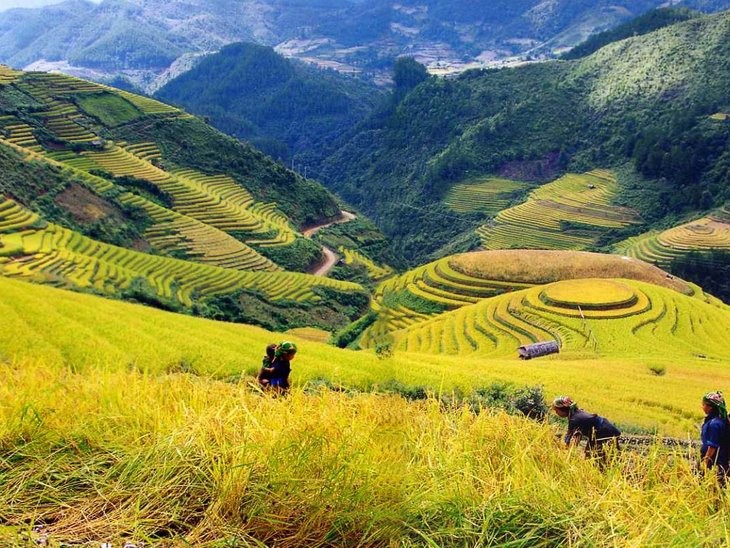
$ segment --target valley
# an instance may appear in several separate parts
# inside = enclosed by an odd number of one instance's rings
[[[682,9],[660,10],[615,26],[655,3],[547,2],[408,3],[322,2],[169,2],[155,14],[153,0],[92,3],[76,0],[39,11],[0,12],[0,60],[21,27],[28,29],[28,48],[12,54],[30,60],[37,13],[47,15],[46,30],[84,33],[74,11],[94,22],[95,38],[68,58],[110,74],[153,73],[181,56],[217,49],[150,97],[114,85],[0,65],[0,544],[139,546],[714,546],[726,543],[730,506],[720,476],[698,459],[707,453],[706,408],[722,410],[707,394],[730,386],[730,64],[730,11],[709,15]],[[391,81],[388,88],[296,64],[257,42],[286,45],[287,54]],[[580,408],[595,425],[580,440],[565,435]],[[606,421],[619,429],[605,456],[592,450]],[[476,58],[507,66],[436,77]],[[610,26],[562,58],[537,63]],[[43,53],[64,57],[56,44],[44,41]],[[560,418],[561,395],[577,401]],[[715,1],[702,4],[708,12],[726,7]],[[244,34],[249,43],[225,45]]]

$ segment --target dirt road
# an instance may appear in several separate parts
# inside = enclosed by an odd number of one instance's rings
[[[326,246],[322,246],[323,259],[310,272],[312,275],[326,277],[337,263],[339,256],[331,249]],[[308,227],[302,230],[302,234],[306,237],[310,238],[318,231],[322,229],[333,225],[351,221],[357,217],[351,212],[341,211],[339,217],[332,221]]]

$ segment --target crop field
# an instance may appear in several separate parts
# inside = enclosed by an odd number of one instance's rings
[[[470,213],[479,212],[492,216],[509,207],[513,198],[533,186],[523,182],[498,178],[485,178],[473,180],[455,185],[450,188],[444,202],[448,206],[453,210],[460,213]]]
[[[676,358],[701,356],[720,361],[726,352],[724,345],[730,333],[730,326],[726,320],[730,308],[716,303],[712,304],[663,288],[630,280],[569,280],[537,287],[482,301],[477,304],[438,316],[430,320],[395,333],[396,348],[407,351],[488,356],[514,356],[517,346],[550,340],[559,340],[562,355],[607,357],[614,355],[634,355],[643,359],[666,355]]]
[[[373,260],[358,251],[346,248],[341,246],[339,250],[343,257],[345,264],[358,264],[364,266],[366,269],[370,278],[374,280],[380,280],[393,274],[393,271],[390,267],[377,265]]]
[[[211,226],[158,205],[137,195],[127,193],[119,198],[120,202],[139,208],[145,211],[154,224],[145,231],[145,238],[157,249],[165,252],[181,251],[192,261],[238,270],[269,271],[281,270],[281,268],[248,246],[240,242],[228,234]]]
[[[628,239],[615,246],[615,251],[661,266],[667,266],[676,258],[689,252],[698,251],[730,251],[730,222],[721,211],[717,215],[705,217],[670,229],[663,232],[656,231]]]
[[[23,73],[16,71],[5,65],[0,64],[0,85],[6,85],[12,83]]]
[[[607,230],[625,227],[640,221],[636,211],[611,204],[618,191],[618,184],[611,171],[595,170],[581,175],[569,174],[551,183],[542,186],[531,192],[528,198],[524,203],[500,212],[495,219],[476,230],[486,249],[526,248],[531,249],[582,249],[592,245],[601,234]]]
[[[42,151],[42,147],[33,134],[34,128],[26,124],[11,116],[7,116],[0,120],[0,124],[2,124],[2,128],[0,132],[0,140],[11,145],[23,148],[33,152],[38,152]]]
[[[0,212],[0,224],[14,228],[14,232],[0,235],[0,257],[4,258],[0,266],[0,273],[6,276],[26,278],[37,281],[67,285],[112,293],[128,287],[137,279],[144,279],[162,297],[175,298],[190,307],[193,294],[214,295],[233,292],[242,288],[258,289],[273,301],[286,299],[302,301],[319,299],[311,290],[318,286],[329,287],[342,291],[360,291],[360,285],[297,273],[279,272],[246,272],[141,253],[95,241],[76,232],[51,224],[39,229],[25,228],[35,220],[13,202]]]
[[[718,121],[726,121],[730,118],[730,114],[723,112],[719,112],[710,116],[711,119]]]
[[[474,304],[491,297],[561,280],[592,278],[627,278],[650,283],[689,295],[695,294],[696,289],[679,279],[668,277],[665,272],[644,262],[602,254],[564,251],[503,250],[461,254],[438,260],[386,281],[378,285],[371,306],[378,316],[374,324],[363,333],[359,344],[363,347],[373,347],[380,343],[389,341],[395,332],[424,322],[446,310],[451,310]],[[714,300],[699,293],[698,297]]]
[[[83,95],[77,99],[77,104],[82,111],[98,120],[106,127],[113,127],[130,122],[137,119],[142,115],[141,111],[126,99],[116,94],[103,91],[99,93]]]

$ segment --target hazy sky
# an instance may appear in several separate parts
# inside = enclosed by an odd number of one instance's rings
[[[55,4],[59,3],[64,0],[0,0],[0,11],[16,7],[38,7],[46,5]],[[101,0],[99,0],[91,0],[97,2]]]

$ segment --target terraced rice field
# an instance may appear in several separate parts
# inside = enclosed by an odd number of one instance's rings
[[[730,118],[730,114],[723,112],[719,112],[710,116],[711,119],[719,121],[726,121]]]
[[[583,249],[592,245],[603,232],[610,229],[621,228],[641,221],[636,212],[627,208],[611,205],[618,191],[618,184],[611,171],[595,170],[581,175],[569,174],[553,182],[540,187],[532,192],[524,203],[500,212],[495,219],[476,230],[486,249],[524,248],[529,249]]]
[[[550,340],[559,340],[562,356],[579,355],[609,356],[618,353],[646,357],[662,354],[675,358],[700,356],[718,359],[726,353],[724,347],[730,335],[730,324],[725,320],[730,308],[717,303],[713,304],[660,287],[633,280],[605,280],[587,279],[556,282],[485,300],[404,329],[393,334],[396,349],[417,352],[454,354],[460,355],[477,353],[487,357],[516,357],[516,350],[521,345]]]
[[[508,207],[514,196],[533,186],[527,183],[499,178],[485,178],[471,181],[455,185],[451,187],[443,202],[453,210],[460,213],[468,213],[481,212],[491,216]]]
[[[137,195],[128,193],[120,197],[121,202],[144,210],[154,224],[145,231],[145,238],[157,249],[165,252],[181,251],[192,261],[238,270],[267,271],[279,271],[280,267],[251,248],[224,232],[194,219],[162,207]]]
[[[730,252],[730,222],[727,211],[723,210],[715,215],[699,219],[670,229],[662,232],[652,232],[626,240],[615,247],[615,251],[636,258],[664,267],[668,266],[674,259],[693,251],[723,251]]]
[[[35,152],[42,152],[42,147],[33,134],[35,128],[11,116],[4,116],[0,121],[1,128],[0,135],[0,141]]]
[[[372,309],[378,313],[378,317],[374,324],[364,332],[359,344],[363,347],[371,347],[389,338],[391,332],[428,320],[438,312],[426,313],[416,311],[408,306],[408,294],[446,309],[452,309],[476,303],[482,299],[531,286],[531,284],[496,281],[465,274],[453,268],[451,256],[412,270],[405,274],[386,281],[378,286],[372,300]]]
[[[190,306],[194,294],[208,296],[231,292],[245,288],[261,290],[271,300],[317,301],[319,297],[311,290],[315,287],[324,286],[343,291],[360,291],[361,287],[356,284],[296,273],[280,272],[245,272],[146,254],[98,242],[73,231],[51,224],[39,229],[28,228],[35,219],[13,202],[0,212],[0,224],[14,227],[14,232],[0,235],[0,254],[3,258],[0,268],[2,275],[84,288],[92,287],[103,292],[114,292],[128,287],[138,278],[145,279],[158,295],[167,298],[175,298]]]
[[[208,175],[188,169],[168,172],[150,163],[160,153],[148,143],[137,145],[114,146],[110,150],[85,152],[81,154],[66,153],[54,156],[71,166],[83,170],[101,169],[119,177],[129,176],[148,181],[173,198],[174,211],[226,232],[236,232],[251,233],[248,243],[271,247],[289,245],[298,237],[285,216],[277,211],[274,203],[255,202],[250,193],[226,175]]]
[[[0,64],[0,85],[6,85],[12,83],[23,73],[16,71],[5,65]]]
[[[390,267],[378,265],[368,257],[357,251],[340,246],[339,250],[343,257],[345,264],[358,264],[364,266],[367,270],[369,277],[374,280],[379,280],[391,275],[393,271]]]
[[[0,233],[5,232],[13,232],[23,230],[31,227],[40,221],[39,216],[32,212],[24,208],[12,199],[8,199],[0,196]]]
[[[705,295],[695,287],[681,280],[668,276],[666,272],[640,261],[602,254],[561,251],[504,250],[461,254],[438,260],[381,283],[376,290],[371,305],[378,316],[373,325],[364,332],[359,342],[362,347],[373,347],[390,340],[395,332],[420,324],[439,315],[441,311],[459,309],[493,297],[561,280],[596,278],[627,278],[655,284],[686,295],[694,295],[713,304],[718,301]],[[414,298],[421,303],[436,306],[431,312],[418,312],[419,303],[412,304]]]

